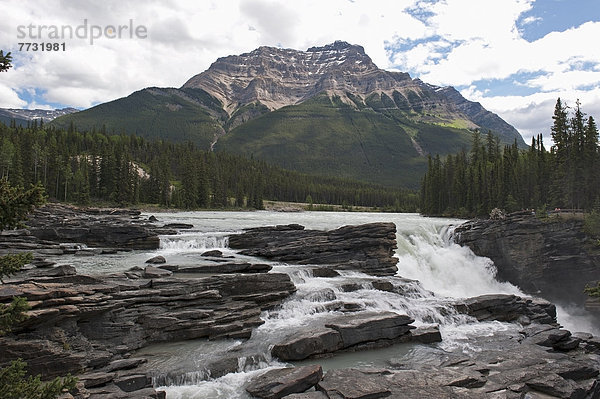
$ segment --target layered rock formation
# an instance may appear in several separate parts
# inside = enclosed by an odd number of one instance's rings
[[[539,295],[554,301],[573,302],[582,305],[587,298],[583,291],[586,285],[600,279],[600,252],[588,244],[588,239],[583,231],[583,222],[579,220],[570,220],[562,219],[543,221],[531,215],[516,215],[503,220],[479,220],[468,222],[456,228],[454,238],[457,243],[468,246],[475,254],[490,258],[494,263],[498,271],[497,276],[500,280],[508,281],[518,286],[527,293]]]
[[[123,275],[100,278],[78,275],[54,278],[46,278],[0,285],[0,303],[7,303],[15,296],[26,297],[31,306],[28,319],[14,330],[14,334],[0,339],[0,358],[3,363],[19,358],[25,360],[31,373],[49,378],[69,372],[75,374],[106,373],[113,377],[97,385],[113,383],[120,387],[118,380],[130,374],[114,373],[121,368],[131,369],[140,364],[115,365],[114,360],[124,359],[135,350],[156,342],[166,342],[205,337],[209,339],[250,337],[253,328],[263,323],[259,316],[262,310],[275,306],[296,290],[286,274],[271,273],[244,276],[220,275],[195,279],[180,279],[172,278],[132,280]],[[96,392],[90,384],[86,382],[90,392]],[[148,382],[140,388],[149,387]]]
[[[332,268],[340,270],[355,270],[377,276],[395,275],[397,269],[396,264],[398,259],[393,257],[396,246],[396,226],[392,223],[373,223],[357,226],[346,226],[330,231],[305,230],[303,226],[297,225],[277,226],[248,229],[242,234],[229,236],[229,246],[234,249],[244,249],[240,252],[245,255],[256,256],[296,264],[310,264],[327,265]]]
[[[318,364],[294,369],[280,369],[265,373],[251,383],[252,393],[260,398],[315,399],[392,398],[435,399],[446,398],[595,398],[600,396],[599,363],[596,353],[600,350],[599,341],[588,337],[571,339],[573,341],[585,342],[585,351],[577,345],[567,345],[569,333],[550,325],[537,324],[507,336],[495,336],[497,346],[468,355],[441,352],[424,362],[417,359],[411,361],[391,359],[386,368],[355,369],[330,369],[318,382],[308,370],[319,370]],[[261,387],[285,387],[294,394],[287,396],[279,396],[270,391],[253,389],[260,383]],[[305,377],[302,383],[297,379],[289,379],[290,375]],[[315,388],[307,392],[306,386]]]
[[[83,247],[102,248],[97,253],[120,250],[145,249],[157,249],[159,245],[159,234],[176,234],[176,229],[162,227],[143,219],[140,211],[117,209],[79,208],[60,204],[49,204],[35,210],[26,224],[27,229],[0,232],[0,253],[17,252],[24,251],[33,253],[40,256],[70,254],[88,249]]]

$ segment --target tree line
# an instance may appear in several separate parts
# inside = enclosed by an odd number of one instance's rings
[[[27,127],[0,124],[0,178],[5,178],[12,184],[26,187],[40,183],[45,189],[50,199],[80,204],[107,203],[118,205],[154,204],[185,209],[262,208],[265,200],[377,207],[382,210],[413,212],[418,208],[418,195],[412,191],[337,178],[316,176],[285,170],[260,161],[226,153],[199,150],[191,143],[175,143],[159,140],[149,141],[134,135],[110,135],[103,132],[78,132],[73,125],[66,130],[45,126],[34,121]]]
[[[471,150],[448,156],[442,160],[439,156],[429,157],[428,170],[422,182],[421,197],[421,213],[428,215],[442,215],[468,217],[487,215],[494,207],[511,212],[523,209],[550,209],[561,208],[590,210],[600,204],[600,155],[597,127],[593,116],[585,117],[578,100],[571,111],[559,98],[555,107],[551,132],[553,143],[549,151],[544,147],[542,135],[534,137],[528,150],[519,150],[516,143],[501,148],[498,139],[489,132],[484,136],[479,132],[474,132]]]

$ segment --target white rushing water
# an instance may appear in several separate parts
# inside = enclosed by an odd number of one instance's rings
[[[453,243],[450,237],[454,227],[464,221],[436,218],[427,218],[411,214],[318,212],[284,213],[261,211],[257,212],[198,212],[154,213],[161,223],[189,223],[194,227],[175,236],[163,236],[158,251],[137,251],[72,260],[78,265],[79,272],[104,273],[126,270],[133,266],[144,266],[145,259],[162,254],[170,264],[194,264],[205,250],[219,249],[227,256],[243,257],[228,248],[228,236],[245,228],[281,224],[297,223],[312,229],[334,229],[345,225],[375,222],[394,222],[397,228],[397,244],[398,272],[396,277],[379,278],[347,270],[335,278],[316,278],[304,267],[260,260],[273,266],[273,272],[288,272],[298,291],[278,308],[261,314],[265,323],[256,329],[248,341],[225,340],[219,341],[200,340],[156,345],[143,350],[141,354],[149,358],[149,364],[158,371],[155,383],[165,389],[170,399],[209,398],[248,398],[243,387],[250,378],[268,368],[283,365],[270,357],[270,347],[300,328],[309,328],[342,313],[344,307],[362,311],[390,311],[411,316],[417,325],[438,324],[444,340],[434,345],[402,344],[380,350],[341,354],[330,359],[320,359],[316,362],[326,369],[344,367],[386,367],[392,357],[398,361],[417,359],[424,362],[444,351],[481,351],[481,340],[496,334],[517,332],[518,326],[500,322],[481,323],[458,313],[448,304],[455,299],[493,293],[522,294],[516,286],[495,281],[496,268],[489,259],[476,256],[469,249]],[[212,380],[205,366],[216,360],[231,356],[239,357],[239,371]],[[568,309],[559,308],[560,321],[574,331],[590,327],[580,323],[585,321]],[[373,282],[389,280],[402,295],[373,289]]]

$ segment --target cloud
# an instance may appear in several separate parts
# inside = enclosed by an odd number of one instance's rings
[[[17,92],[11,88],[5,85],[0,80],[0,104],[5,108],[22,108],[27,106],[27,102],[20,99]],[[0,79],[2,76],[0,74]]]
[[[587,113],[600,116],[600,55],[590,38],[600,37],[600,23],[590,14],[589,21],[566,30],[551,32],[530,41],[524,39],[522,31],[543,22],[535,11],[535,0],[327,0],[301,0],[293,3],[281,0],[147,0],[143,2],[124,2],[120,0],[58,1],[50,2],[39,0],[4,0],[0,27],[0,41],[4,50],[13,51],[14,69],[0,75],[0,107],[28,107],[46,103],[85,107],[115,99],[149,86],[179,87],[190,78],[208,68],[217,58],[250,51],[262,45],[301,49],[342,40],[361,45],[380,68],[406,71],[428,83],[455,86],[468,98],[499,114],[527,136],[546,130],[556,96],[572,101],[579,97]],[[106,26],[133,22],[148,29],[147,39],[98,39],[92,47],[86,40],[66,40],[66,52],[19,52],[16,26],[31,24],[80,25],[86,18],[90,24]]]

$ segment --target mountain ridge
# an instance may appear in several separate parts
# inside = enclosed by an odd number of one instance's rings
[[[391,185],[399,184],[416,187],[426,167],[426,155],[438,153],[444,155],[468,147],[474,129],[486,132],[491,129],[503,143],[511,144],[516,140],[521,147],[526,146],[516,129],[477,103],[469,101],[453,88],[435,86],[410,77],[409,73],[383,70],[377,67],[361,46],[337,41],[328,45],[310,48],[305,51],[263,46],[247,53],[218,58],[208,69],[192,77],[179,88],[146,88],[123,98],[99,105],[90,109],[56,119],[53,124],[63,128],[72,122],[79,128],[134,133],[147,137],[194,142],[205,149],[233,152],[255,157],[295,170],[371,181]],[[404,170],[397,179],[398,170]],[[311,147],[311,154],[304,153]]]

